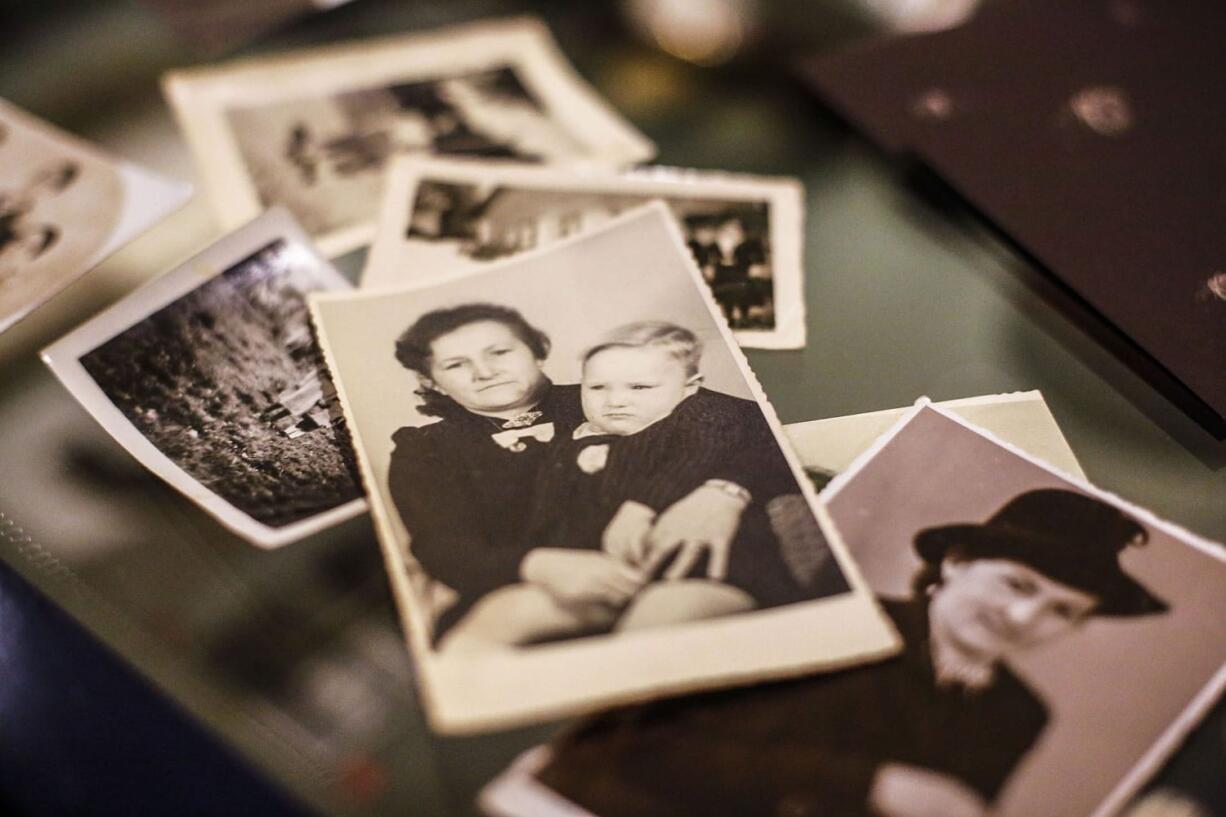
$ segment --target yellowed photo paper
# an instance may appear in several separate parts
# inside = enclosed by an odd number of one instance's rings
[[[655,148],[606,104],[567,63],[542,22],[529,18],[517,18],[383,38],[171,72],[164,78],[164,88],[194,155],[205,190],[223,227],[234,228],[272,205],[285,205],[330,257],[370,242],[387,162],[396,155],[436,155],[493,158],[517,162],[595,164],[618,167],[651,159]]]
[[[657,167],[619,173],[594,171],[582,173],[551,168],[476,161],[404,158],[394,163],[389,174],[377,236],[362,279],[362,287],[392,286],[445,271],[468,270],[581,232],[654,198],[667,203],[740,346],[753,348],[802,348],[805,341],[803,242],[803,189],[798,180]]]
[[[665,205],[656,201],[583,234],[464,275],[450,274],[397,289],[313,297],[314,320],[346,414],[431,721],[439,731],[467,733],[674,693],[827,670],[891,654],[895,639],[842,547],[826,535],[815,496]]]
[[[192,191],[189,185],[168,179],[125,161],[110,157],[94,146],[68,134],[0,99],[0,332],[13,325],[98,264],[103,259],[185,203]]]
[[[483,793],[484,810],[500,817],[659,817],[670,815],[818,814],[831,817],[908,817],[919,813],[1015,817],[1106,817],[1118,811],[1219,698],[1226,681],[1226,632],[1219,623],[1226,604],[1226,551],[1032,456],[924,400],[828,485],[822,496],[836,537],[847,545],[900,633],[905,647],[897,657],[838,673],[614,711],[571,730],[551,746],[528,753]]]
[[[236,533],[261,547],[279,547],[366,512],[336,396],[310,328],[307,300],[309,292],[350,289],[350,285],[316,250],[289,214],[278,208],[214,243],[190,260],[130,294],[42,352],[45,361],[78,401],[132,456]]]
[[[943,401],[935,404],[1068,474],[1085,479],[1085,474],[1040,392],[1028,391]],[[821,489],[835,476],[846,469],[881,436],[891,430],[913,408],[909,406],[854,415],[794,423],[784,426],[787,436],[812,481]]]

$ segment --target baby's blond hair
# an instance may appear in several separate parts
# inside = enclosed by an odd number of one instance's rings
[[[584,352],[581,359],[583,364],[599,352],[612,348],[658,348],[683,364],[688,378],[699,374],[699,364],[702,353],[702,343],[692,331],[672,323],[664,321],[640,321],[621,325],[609,331],[599,341]]]

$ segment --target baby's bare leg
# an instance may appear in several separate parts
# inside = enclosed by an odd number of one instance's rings
[[[751,610],[756,607],[753,598],[743,590],[724,583],[706,579],[684,579],[656,582],[646,587],[635,597],[617,623],[615,629],[619,631],[643,629],[699,620]]]
[[[456,624],[440,642],[439,650],[450,654],[488,650],[492,648],[518,646],[543,640],[579,635],[609,628],[617,613],[606,605],[562,606],[545,590],[535,585],[520,583],[501,588],[486,595]]]

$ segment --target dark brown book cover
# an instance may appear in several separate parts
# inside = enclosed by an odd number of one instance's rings
[[[1226,6],[1218,0],[1026,0],[989,4],[969,24],[944,32],[882,41],[804,65],[805,76],[827,101],[889,151],[912,154],[1194,395],[1195,415],[1219,438],[1226,432]]]

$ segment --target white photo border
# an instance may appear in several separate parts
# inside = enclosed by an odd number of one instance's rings
[[[279,527],[266,526],[209,489],[175,463],[134,426],[83,367],[80,358],[204,284],[272,242],[283,238],[318,259],[321,278],[338,289],[349,289],[351,284],[312,248],[310,241],[289,213],[278,207],[217,241],[183,263],[130,294],[43,350],[40,356],[69,391],[92,416],[121,445],[143,465],[218,520],[223,526],[263,549],[277,548],[365,513],[369,509],[365,498],[354,499],[305,519]]]
[[[656,222],[668,235],[707,311],[767,421],[801,491],[821,527],[850,590],[839,595],[734,616],[621,635],[612,639],[591,638],[534,646],[531,651],[440,657],[431,644],[429,623],[410,581],[411,537],[400,540],[394,513],[386,506],[346,385],[344,372],[339,371],[329,343],[327,321],[320,310],[329,302],[385,298],[388,289],[311,295],[312,316],[352,435],[361,472],[371,500],[371,511],[410,650],[418,665],[424,709],[433,728],[443,734],[466,734],[530,723],[668,695],[798,676],[886,658],[897,653],[902,643],[835,531],[789,443],[776,414],[727,325],[684,242],[679,226],[663,202],[655,201],[621,214],[598,228],[461,275],[445,274],[395,289],[401,295],[467,279],[501,275],[504,267],[514,266],[632,224]],[[728,660],[731,643],[743,645],[740,652],[758,651],[752,662]],[[624,669],[629,664],[654,667],[650,677]],[[761,636],[785,631],[804,634],[802,638],[782,639]]]
[[[514,67],[518,77],[592,153],[591,158],[574,162],[621,166],[651,160],[656,147],[596,93],[571,66],[543,22],[528,16],[458,25],[436,30],[387,36],[168,72],[161,83],[193,155],[214,215],[223,228],[234,229],[264,210],[226,116],[232,107],[271,104],[377,84],[437,78],[442,72],[466,73],[504,66]],[[372,210],[370,222],[312,236],[321,252],[331,259],[369,243],[374,237],[376,213]]]
[[[38,295],[19,307],[0,315],[0,333],[22,320],[118,250],[185,205],[192,198],[193,188],[191,184],[166,177],[121,158],[110,155],[96,146],[47,122],[0,98],[0,122],[7,120],[34,132],[70,157],[84,158],[111,166],[120,178],[123,195],[120,217],[109,237],[78,269],[58,277]]]
[[[1073,475],[1045,462],[986,428],[976,425],[957,413],[958,407],[1025,399],[1038,392],[1025,392],[934,403],[924,396],[904,412],[888,431],[857,457],[853,463],[833,480],[821,495],[827,501],[836,495],[892,440],[926,409],[930,409],[1090,495],[1125,511],[1148,525],[1219,561],[1226,562],[1226,551],[1222,546],[1188,531],[1110,493],[1092,486],[1084,477]],[[549,762],[553,752],[548,745],[539,745],[524,752],[481,790],[477,802],[484,813],[496,817],[600,817],[565,798],[537,780],[535,774]],[[1147,749],[1088,817],[1110,817],[1118,812],[1160,768],[1226,691],[1226,667],[1225,663]],[[805,422],[788,427],[803,429]]]
[[[1126,500],[1113,493],[1096,487],[1084,479],[1047,463],[986,429],[980,427],[926,397],[922,397],[897,423],[856,459],[848,469],[835,477],[821,494],[826,503],[838,495],[873,458],[925,410],[932,411],[981,436],[1021,459],[1059,478],[1085,494],[1117,508],[1143,523],[1226,565],[1226,548],[1180,526],[1162,519],[1150,511]],[[1209,681],[1145,752],[1089,817],[1111,817],[1131,798],[1171,755],[1226,691],[1226,663],[1222,664]]]
[[[1034,456],[1084,479],[1085,473],[1040,391],[1031,390],[940,401],[938,405],[962,416],[972,423],[1031,452]],[[846,470],[859,455],[883,433],[891,429],[896,421],[912,409],[913,405],[896,408],[794,423],[784,426],[789,438],[801,459],[809,466],[840,472]],[[1024,423],[1019,427],[1006,428],[999,424],[1002,418],[994,414],[1010,406],[1025,410]]]
[[[789,177],[772,177],[657,166],[621,171],[595,169],[579,173],[554,166],[408,156],[395,159],[389,168],[375,239],[370,249],[359,285],[361,289],[393,287],[421,276],[416,265],[418,241],[404,237],[421,181],[437,181],[566,193],[585,193],[724,200],[731,202],[765,202],[768,207],[775,322],[775,328],[732,330],[737,342],[745,348],[772,349],[802,349],[806,341],[805,273],[803,260],[804,214],[804,189],[799,180]],[[488,263],[466,262],[457,271],[486,267]]]

